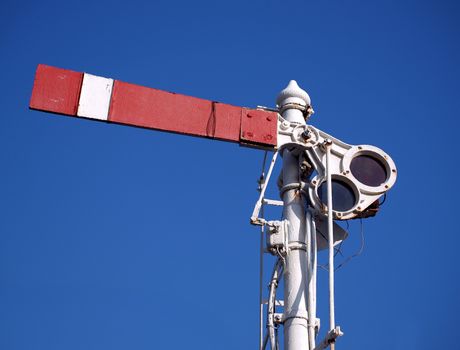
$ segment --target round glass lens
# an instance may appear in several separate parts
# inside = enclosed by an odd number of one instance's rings
[[[382,162],[370,156],[366,155],[360,155],[352,159],[350,166],[351,172],[356,179],[365,185],[375,187],[382,185],[387,179],[387,172],[385,167]]]
[[[332,194],[333,210],[342,212],[347,211],[351,209],[355,206],[356,202],[356,198],[353,189],[346,183],[342,181],[336,179],[332,179]],[[321,202],[327,205],[327,184],[325,180],[318,188],[318,197],[320,198]]]

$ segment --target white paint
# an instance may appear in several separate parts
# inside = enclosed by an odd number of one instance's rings
[[[329,247],[328,255],[328,259],[329,291],[329,310],[330,326],[330,330],[335,330],[335,308],[334,285],[334,274],[335,270],[334,261],[334,251],[333,220],[333,216],[332,187],[331,162],[331,156],[332,140],[328,139],[326,142],[326,171],[327,193],[327,202],[328,234],[328,249]],[[333,349],[332,343],[330,348]]]
[[[309,341],[307,299],[308,290],[307,275],[310,262],[305,250],[298,249],[289,251],[285,258],[284,277],[284,350],[311,350]],[[289,223],[288,238],[289,244],[296,243],[306,243],[306,214],[305,201],[298,194],[295,188],[283,192],[282,198],[284,203],[283,216]],[[305,126],[306,123],[302,113],[294,104],[304,106],[310,102],[307,94],[302,91],[295,82],[291,81],[286,89],[281,92],[277,99],[277,103],[282,111],[282,117],[289,122],[295,122]],[[283,149],[283,162],[282,177],[284,186],[299,182],[299,159],[295,152],[291,153],[288,149]]]
[[[83,79],[77,115],[80,117],[102,120],[108,120],[108,115],[113,84],[113,79],[105,78],[85,73]]]

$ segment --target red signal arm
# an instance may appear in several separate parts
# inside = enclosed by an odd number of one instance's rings
[[[277,112],[240,107],[164,91],[82,73],[40,64],[37,68],[30,104],[31,109],[77,117],[101,120],[107,122],[221,140],[264,149],[275,149],[277,144],[277,124],[278,116]]]

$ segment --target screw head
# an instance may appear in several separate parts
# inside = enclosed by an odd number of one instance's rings
[[[301,135],[304,140],[306,140],[310,139],[311,135],[311,132],[307,129],[303,131]]]

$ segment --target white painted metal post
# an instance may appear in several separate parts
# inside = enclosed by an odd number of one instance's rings
[[[307,300],[307,271],[309,262],[305,248],[306,238],[306,214],[305,201],[300,191],[299,162],[298,156],[285,149],[283,153],[283,166],[282,173],[283,185],[282,198],[284,203],[283,216],[289,222],[288,239],[288,244],[304,248],[300,249],[287,249],[286,263],[284,273],[284,350],[314,350],[309,348]],[[310,105],[310,99],[307,93],[299,87],[295,81],[291,80],[288,85],[279,95],[277,99],[277,104],[284,119],[291,122],[306,124],[302,110]]]

